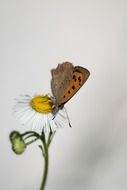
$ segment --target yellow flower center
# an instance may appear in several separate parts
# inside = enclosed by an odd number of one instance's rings
[[[54,105],[52,101],[51,102],[51,98],[46,95],[44,97],[43,95],[41,96],[42,95],[34,97],[31,101],[31,105],[33,109],[37,112],[45,114],[51,113],[53,111]]]

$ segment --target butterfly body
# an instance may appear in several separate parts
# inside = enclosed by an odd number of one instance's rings
[[[80,66],[76,66],[74,67],[72,63],[68,62],[64,62],[64,63],[58,65],[56,69],[52,69],[51,72],[52,76],[51,85],[53,95],[55,99],[55,106],[59,108],[63,108],[64,104],[71,99],[76,92],[81,88],[88,78],[90,74],[90,72],[86,69]]]

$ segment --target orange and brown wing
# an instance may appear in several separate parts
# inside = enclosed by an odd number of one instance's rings
[[[60,100],[59,99],[58,106],[59,106],[66,103],[66,102],[70,100],[77,91],[81,88],[88,78],[90,74],[90,72],[86,69],[82,67],[78,66],[77,66],[75,67],[74,68],[72,78],[69,85],[66,89],[63,95]]]

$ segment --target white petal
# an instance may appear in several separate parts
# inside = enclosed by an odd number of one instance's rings
[[[57,128],[65,126],[68,122],[68,119],[67,112],[63,109],[58,110],[55,115],[51,113],[45,114],[39,113],[34,110],[31,106],[30,102],[34,96],[25,95],[21,95],[16,101],[16,103],[14,107],[14,112],[15,114],[20,120],[23,125],[28,125],[26,126],[31,127],[32,130],[37,130],[42,132],[43,130],[45,133],[50,131],[50,127],[52,131],[56,131]]]

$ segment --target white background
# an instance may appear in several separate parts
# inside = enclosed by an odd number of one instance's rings
[[[74,97],[67,103],[66,107],[73,127],[71,129],[67,127],[58,130],[50,149],[50,159],[49,176],[46,190],[108,190],[127,190],[127,54],[127,0],[54,0],[1,0],[0,3],[0,190],[38,190],[39,188],[43,171],[43,160],[40,151],[35,144],[30,146],[23,155],[17,156],[12,152],[8,136],[12,130],[27,131],[27,127],[23,128],[12,114],[12,108],[14,103],[14,99],[21,94],[26,93],[32,94],[37,93],[46,93],[51,92],[50,85],[51,76],[49,71],[58,64],[68,60],[76,65],[80,65],[90,70],[91,75],[88,81]]]

